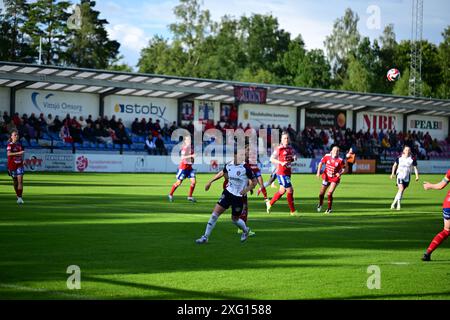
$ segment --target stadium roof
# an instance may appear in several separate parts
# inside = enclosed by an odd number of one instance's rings
[[[6,87],[18,89],[33,89],[100,94],[104,96],[112,94],[131,96],[167,98],[182,98],[226,102],[234,102],[234,86],[254,86],[267,88],[267,105],[275,105],[324,109],[352,110],[357,111],[367,107],[376,112],[407,114],[414,112],[429,115],[439,115],[450,116],[450,100],[423,98],[332,90],[306,88],[289,86],[263,84],[193,78],[102,70],[49,66],[6,62],[0,61],[0,87]]]

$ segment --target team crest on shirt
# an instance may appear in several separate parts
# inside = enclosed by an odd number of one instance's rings
[[[236,174],[238,176],[242,175],[241,174],[241,171],[237,171]]]

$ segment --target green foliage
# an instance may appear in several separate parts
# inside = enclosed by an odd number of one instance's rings
[[[34,1],[18,0],[5,0],[6,12],[0,16],[0,27],[3,31],[0,36],[0,60],[34,63],[38,61],[40,43],[42,43],[42,64],[57,65],[104,69],[109,67],[117,58],[120,45],[117,41],[110,41],[105,26],[108,22],[99,18],[99,12],[93,9],[96,1],[81,0],[81,30],[73,30],[69,28],[68,20],[72,13],[70,9],[72,5],[71,1],[49,0],[38,0]]]

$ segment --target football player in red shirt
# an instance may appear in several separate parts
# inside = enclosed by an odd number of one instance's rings
[[[449,189],[443,203],[443,207],[444,229],[434,237],[427,250],[424,254],[422,258],[423,261],[430,261],[432,252],[446,239],[449,237],[450,233],[450,191]],[[424,181],[424,189],[427,190],[432,189],[437,190],[441,190],[449,184],[450,180],[450,170],[448,170],[445,176],[440,183],[432,184]]]
[[[24,202],[22,198],[23,188],[23,177],[24,173],[23,158],[24,150],[22,146],[19,142],[19,137],[18,130],[11,130],[10,141],[7,145],[7,154],[8,162],[7,160],[8,173],[12,178],[14,182],[14,187],[17,197],[17,204],[23,204]]]
[[[174,201],[173,200],[173,194],[177,188],[181,185],[184,179],[189,178],[191,182],[189,193],[187,199],[192,202],[195,202],[195,198],[192,197],[196,184],[195,171],[192,167],[194,160],[195,155],[191,143],[191,135],[186,135],[183,142],[183,146],[181,150],[181,161],[176,175],[177,181],[173,185],[170,193],[168,196],[170,202]]]
[[[324,156],[318,166],[317,173],[317,177],[320,177],[321,170],[323,165],[325,165],[325,169],[322,175],[322,184],[319,195],[319,203],[317,207],[317,211],[320,212],[322,208],[325,193],[329,187],[328,196],[328,207],[325,213],[330,214],[332,213],[332,208],[333,194],[335,190],[340,182],[341,175],[345,172],[345,165],[344,160],[339,157],[339,147],[335,146],[331,149],[331,153]]]
[[[290,215],[295,215],[297,212],[294,205],[294,199],[293,195],[294,191],[291,182],[291,163],[296,160],[296,156],[295,151],[289,144],[289,135],[287,132],[283,132],[281,136],[281,144],[275,150],[270,159],[271,163],[277,164],[277,176],[280,186],[279,190],[273,197],[270,202],[266,202],[267,209],[267,213],[270,213],[272,205],[277,201],[287,192],[287,199],[290,210]]]

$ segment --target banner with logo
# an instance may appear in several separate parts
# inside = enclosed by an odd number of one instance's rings
[[[418,169],[420,173],[441,174],[442,178],[450,168],[450,160],[442,161],[423,161],[419,160],[417,161],[418,167]]]
[[[244,128],[248,122],[253,128],[258,129],[262,124],[266,129],[268,125],[277,127],[279,125],[281,128],[288,127],[289,124],[295,129],[297,125],[297,108],[293,107],[274,106],[268,105],[263,106],[252,104],[240,104],[238,110],[238,122],[243,124]]]
[[[371,173],[375,173],[376,171],[376,160],[366,160],[360,159],[362,160],[356,160],[355,164],[353,166],[353,172],[356,173],[366,174]]]
[[[151,117],[153,122],[160,121],[161,128],[166,122],[169,126],[173,121],[177,121],[178,103],[176,99],[170,99],[146,97],[123,96],[117,95],[113,95],[105,97],[105,115],[111,118],[114,114],[117,120],[121,118],[126,127],[130,127],[135,118],[139,118],[139,122],[143,117],[148,121]]]
[[[376,173],[391,173],[393,164],[396,160],[396,158],[392,157],[385,157],[387,158],[383,158],[376,161]]]
[[[71,117],[76,116],[82,116],[86,119],[90,114],[95,119],[99,114],[99,107],[98,96],[94,94],[72,92],[48,91],[23,89],[16,92],[16,111],[21,115],[24,113],[29,114],[34,113],[38,116],[41,112],[45,115],[52,114],[53,118],[58,115],[60,119],[65,118],[68,113]]]
[[[4,111],[7,111],[9,115],[10,107],[10,88],[0,87],[0,110],[1,116],[3,115]]]
[[[72,154],[59,154],[55,153],[53,154],[45,154],[43,157],[44,161],[43,162],[43,171],[62,172],[75,172],[74,162],[75,156]]]
[[[123,155],[119,155],[117,154],[113,155],[91,154],[75,154],[75,171],[78,172],[123,172]]]
[[[435,138],[439,140],[445,140],[448,135],[448,128],[449,124],[448,121],[448,117],[438,117],[418,115],[412,115],[407,117],[407,130],[415,131],[424,133],[429,132],[429,133],[433,139]]]
[[[234,86],[234,93],[235,103],[247,103],[260,104],[264,104],[266,103],[267,93],[267,89],[262,87],[240,86]]]
[[[344,129],[346,128],[346,111],[327,110],[313,109],[305,109],[305,127],[314,127],[317,129],[325,129],[334,127]]]
[[[357,112],[356,131],[362,130],[364,133],[368,130],[372,133],[375,129],[378,133],[381,129],[385,131],[392,130],[403,131],[403,115],[391,113],[391,114],[380,113],[364,112]]]

